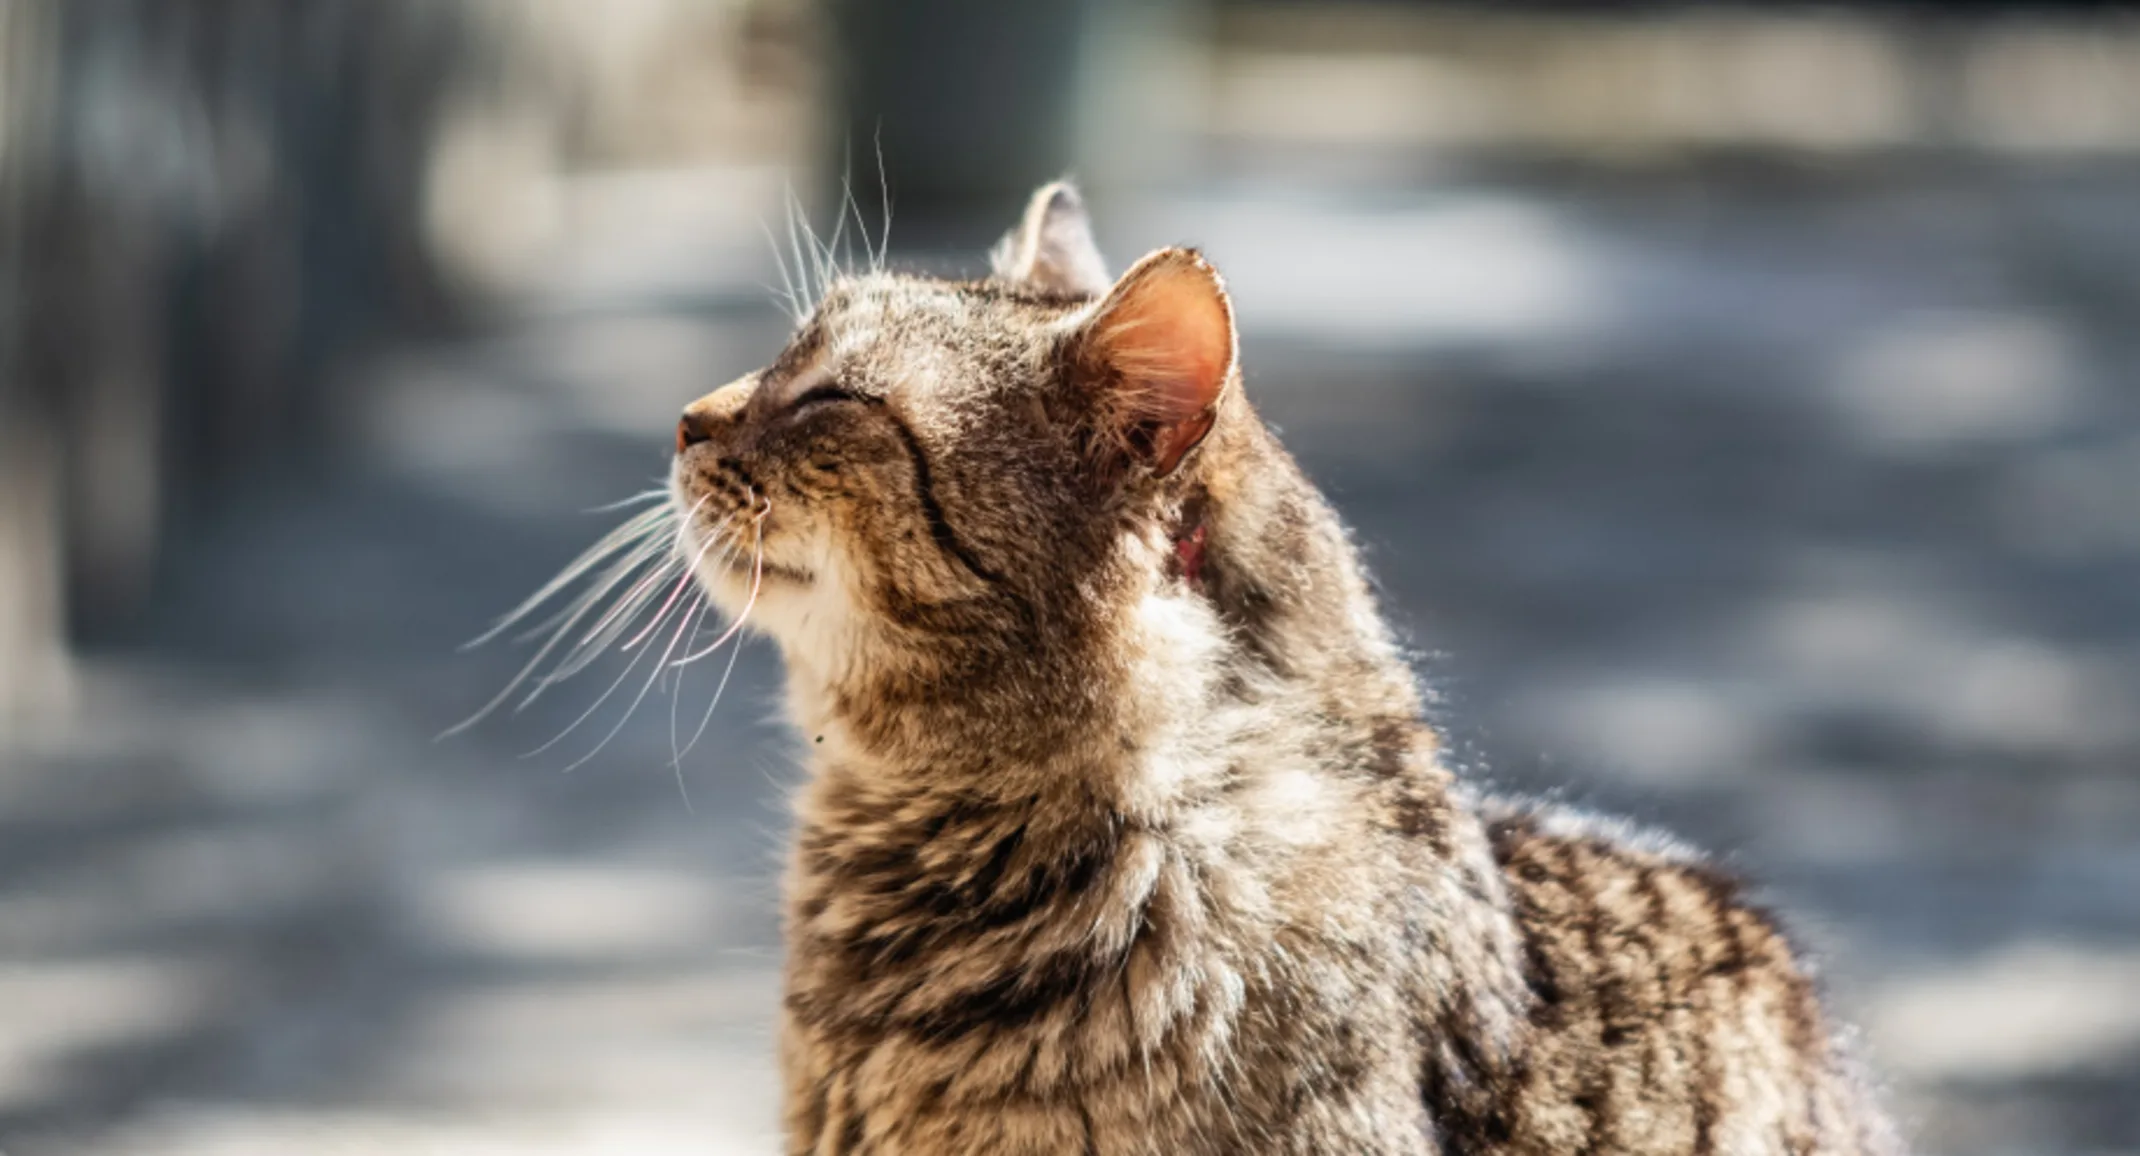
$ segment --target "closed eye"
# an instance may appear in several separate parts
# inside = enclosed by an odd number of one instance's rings
[[[826,383],[810,388],[791,402],[789,408],[789,413],[796,413],[816,405],[830,403],[856,401],[861,400],[860,396],[835,383]]]

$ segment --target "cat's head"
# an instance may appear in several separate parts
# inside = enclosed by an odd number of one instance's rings
[[[685,519],[681,545],[717,603],[779,641],[790,663],[834,683],[862,668],[929,675],[1004,670],[1069,657],[1153,597],[1177,597],[1251,616],[1285,598],[1309,558],[1336,553],[1344,570],[1329,595],[1343,599],[1356,588],[1343,536],[1241,398],[1233,309],[1219,273],[1192,249],[1158,249],[1110,280],[1076,192],[1066,185],[1046,186],[995,252],[992,276],[967,282],[870,270],[836,279],[772,363],[693,402],[682,415],[672,473],[672,502]],[[1291,558],[1261,568],[1255,550]]]
[[[1028,627],[1066,611],[1126,523],[1157,515],[1194,470],[1199,451],[1238,388],[1233,313],[1218,273],[1196,253],[1179,248],[1156,251],[1110,283],[1075,191],[1057,184],[1037,194],[1024,220],[996,251],[994,276],[969,282],[873,271],[837,279],[772,364],[691,403],[681,421],[673,473],[675,501],[688,515],[685,545],[694,552],[712,542],[698,568],[709,590],[734,614],[758,591],[751,619],[793,649],[812,632],[874,628],[915,637]]]

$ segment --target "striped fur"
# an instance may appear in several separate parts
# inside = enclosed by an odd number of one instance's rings
[[[1474,801],[1446,771],[1408,669],[1379,617],[1342,524],[1241,396],[1223,284],[1195,254],[1167,250],[1143,261],[1111,293],[1096,285],[1082,208],[1061,187],[1043,190],[996,278],[959,283],[873,273],[835,283],[775,364],[692,405],[673,480],[688,546],[718,538],[699,575],[709,593],[781,643],[791,712],[811,751],[787,883],[787,966],[781,1050],[788,1150],[794,1153],[1885,1153],[1895,1148],[1788,941],[1727,876],[1687,852],[1559,813]],[[1180,357],[1144,340],[1203,343]]]

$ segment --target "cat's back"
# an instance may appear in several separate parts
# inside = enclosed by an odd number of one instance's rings
[[[1521,938],[1531,1005],[1517,1064],[1467,1107],[1452,1101],[1438,1114],[1445,1149],[1452,1152],[1891,1153],[1900,1149],[1823,1008],[1807,963],[1771,915],[1750,901],[1735,878],[1674,843],[1576,813],[1537,806],[1491,803],[1481,808],[1495,859],[1507,881]]]

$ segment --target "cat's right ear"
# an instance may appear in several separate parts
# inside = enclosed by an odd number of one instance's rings
[[[1089,218],[1076,188],[1065,180],[1042,186],[1031,199],[1020,224],[1004,236],[991,253],[992,268],[999,278],[1042,292],[1076,296],[1098,296],[1110,286],[1105,264],[1093,238]]]

